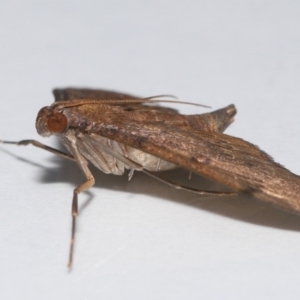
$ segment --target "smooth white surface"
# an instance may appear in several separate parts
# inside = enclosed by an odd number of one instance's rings
[[[69,274],[66,267],[69,244],[72,189],[84,180],[76,166],[33,147],[16,147],[2,144],[0,148],[1,178],[0,245],[0,294],[2,299],[299,299],[300,235],[300,217],[271,208],[250,198],[241,197],[224,200],[211,198],[205,199],[195,195],[174,190],[145,176],[136,174],[129,183],[126,177],[109,176],[96,172],[97,185],[88,193],[80,196],[80,204],[93,197],[80,213],[73,271]],[[295,1],[78,1],[2,2],[0,13],[0,60],[1,138],[12,140],[34,138],[57,147],[55,140],[44,140],[36,135],[34,124],[38,110],[54,101],[50,92],[53,87],[86,86],[119,90],[145,96],[168,93],[174,94],[184,101],[192,101],[210,105],[215,109],[234,103],[238,109],[236,120],[226,132],[256,144],[293,172],[300,174],[299,146],[300,110],[300,3]],[[187,113],[202,113],[208,110],[187,106],[179,106],[181,111]]]

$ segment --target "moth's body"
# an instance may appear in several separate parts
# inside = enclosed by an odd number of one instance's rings
[[[94,183],[94,178],[88,167],[88,161],[105,173],[120,175],[124,173],[125,169],[154,172],[168,170],[178,167],[182,167],[217,181],[237,192],[247,192],[258,198],[295,213],[300,213],[300,177],[292,173],[277,163],[269,156],[257,147],[241,139],[226,135],[222,132],[230,125],[236,112],[234,105],[230,105],[222,109],[210,113],[198,115],[181,115],[175,110],[163,107],[143,105],[151,100],[108,91],[83,89],[56,89],[54,93],[56,101],[51,106],[42,108],[37,116],[36,126],[38,133],[44,136],[57,135],[72,155],[66,154],[31,140],[26,140],[18,143],[25,145],[29,143],[75,161],[82,170],[87,180],[74,190],[72,210],[73,214],[72,240],[70,255],[70,266],[72,261],[75,226],[75,218],[77,214],[77,194],[91,187]]]
[[[121,175],[126,168],[139,170],[158,171],[167,170],[180,166],[220,182],[235,190],[251,193],[258,198],[270,202],[287,210],[300,213],[300,178],[273,161],[271,157],[257,147],[241,139],[229,136],[222,133],[233,120],[236,110],[233,105],[210,113],[198,115],[182,115],[170,108],[146,106],[140,103],[122,103],[122,99],[137,99],[136,97],[106,92],[108,99],[99,99],[93,94],[88,96],[96,101],[91,103],[90,99],[85,99],[75,94],[83,90],[70,89],[55,91],[57,101],[52,106],[42,109],[37,119],[37,128],[39,133],[44,136],[51,135],[47,127],[47,121],[50,115],[56,112],[64,114],[68,123],[64,131],[56,134],[68,148],[81,167],[89,161],[105,173]],[[66,98],[73,93],[75,98]]]

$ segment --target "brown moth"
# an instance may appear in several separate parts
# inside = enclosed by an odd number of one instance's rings
[[[25,140],[17,142],[1,141],[5,143],[24,145],[31,144],[76,162],[86,177],[86,181],[75,189],[72,204],[72,232],[69,267],[72,265],[76,218],[78,211],[78,194],[94,185],[95,180],[88,167],[88,161],[105,173],[120,175],[124,173],[125,169],[130,169],[130,177],[134,170],[142,171],[177,188],[182,188],[202,194],[227,195],[243,192],[250,193],[257,198],[275,205],[291,212],[300,213],[300,177],[292,173],[276,162],[268,155],[252,144],[241,139],[223,134],[224,130],[232,123],[236,110],[235,106],[231,105],[213,112],[199,115],[181,115],[176,110],[159,106],[150,106],[144,104],[156,102],[176,102],[172,101],[154,100],[155,97],[141,98],[126,94],[102,90],[66,88],[54,90],[55,102],[51,105],[40,110],[36,120],[36,127],[39,134],[45,137],[56,135],[66,147],[70,154],[65,153],[42,144],[34,140]],[[198,191],[162,179],[152,173],[176,168],[181,167],[205,176],[231,188],[232,192]]]

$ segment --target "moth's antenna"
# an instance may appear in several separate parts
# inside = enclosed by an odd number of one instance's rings
[[[197,106],[201,107],[210,108],[212,107],[208,106],[191,102],[180,101],[172,100],[156,100],[152,99],[155,97],[151,97],[149,98],[140,99],[142,100],[141,103],[170,103],[181,104]]]
[[[116,99],[110,100],[103,100],[85,99],[66,101],[61,101],[55,102],[51,105],[52,109],[53,107],[57,107],[59,109],[70,107],[81,106],[81,105],[90,104],[100,105],[105,104],[118,104],[139,103],[168,103],[181,104],[190,105],[208,108],[212,107],[208,106],[191,102],[187,102],[174,100],[169,100],[157,99],[155,98],[168,97],[176,98],[175,96],[169,95],[159,95],[157,96],[153,96],[145,98],[137,99],[126,99],[114,100]]]
[[[154,96],[153,96],[141,98],[141,100],[149,100],[159,98],[170,98],[177,99],[179,98],[173,95],[156,95]]]

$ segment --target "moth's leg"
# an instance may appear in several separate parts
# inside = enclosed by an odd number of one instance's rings
[[[142,170],[142,172],[168,185],[177,189],[181,189],[184,190],[198,194],[203,195],[209,195],[226,196],[231,195],[229,196],[238,195],[238,193],[234,192],[228,192],[210,191],[200,190],[189,187],[183,186],[165,179],[152,173],[145,170]]]
[[[76,161],[74,157],[71,155],[54,148],[50,147],[35,140],[29,140],[13,141],[4,141],[0,140],[0,143],[7,144],[12,144],[22,146],[32,145],[38,148],[40,148],[47,151],[64,158],[74,161]]]
[[[73,260],[74,246],[75,242],[76,220],[76,218],[78,214],[78,194],[82,192],[87,190],[94,185],[95,181],[95,180],[91,172],[88,167],[88,163],[86,159],[81,155],[77,147],[76,142],[76,138],[72,135],[70,134],[68,138],[70,143],[69,146],[75,160],[84,174],[87,180],[82,184],[75,188],[73,193],[72,208],[71,212],[72,218],[72,224],[71,237],[69,257],[68,267],[71,268]]]
[[[94,185],[95,181],[93,176],[87,167],[86,168],[86,172],[84,172],[86,177],[87,177],[87,181],[86,181],[75,189],[74,190],[73,194],[72,207],[72,223],[71,238],[70,247],[69,258],[68,267],[71,268],[73,260],[74,247],[75,241],[76,222],[76,218],[78,214],[78,194],[86,190],[87,190]]]
[[[17,142],[15,141],[4,141],[0,140],[0,143],[6,144],[23,145],[25,146],[30,144],[36,147],[47,151],[67,159],[77,162],[84,174],[87,179],[87,181],[82,184],[75,189],[73,194],[72,207],[72,225],[70,249],[68,266],[71,267],[73,258],[74,246],[75,239],[76,221],[76,217],[78,214],[78,194],[88,189],[93,186],[95,181],[93,176],[89,169],[88,169],[86,160],[81,156],[77,149],[76,144],[71,142],[71,144],[74,156],[71,155],[50,147],[35,140],[22,140]]]

